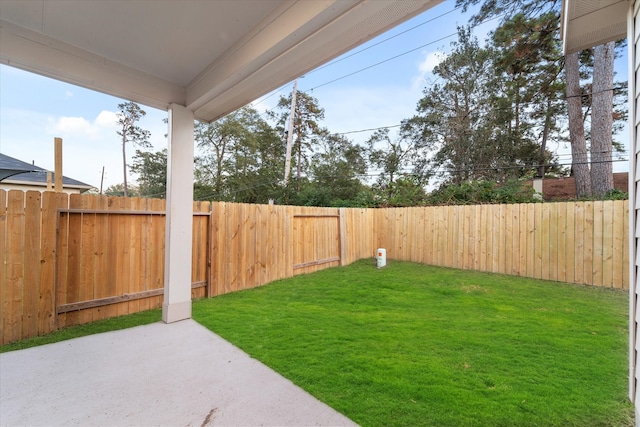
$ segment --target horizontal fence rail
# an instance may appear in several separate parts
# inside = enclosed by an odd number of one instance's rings
[[[572,283],[628,289],[628,201],[585,202],[400,208],[381,209],[322,208],[207,202],[193,202],[192,298],[213,296],[260,286],[273,281],[330,267],[349,264],[359,259],[372,257],[378,247],[385,247],[389,258],[442,266],[530,277]],[[58,328],[160,307],[163,299],[165,228],[165,200],[147,199],[0,190],[0,342],[5,343],[50,332]]]

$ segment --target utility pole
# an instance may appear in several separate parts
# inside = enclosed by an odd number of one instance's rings
[[[102,170],[101,178],[100,189],[100,195],[104,194],[103,193],[103,188],[104,172],[105,168],[103,165]]]
[[[297,83],[298,79],[295,79],[292,94],[292,99],[290,116],[288,130],[286,152],[285,168],[284,179],[284,184],[286,188],[290,172],[291,164],[291,156],[293,136],[294,117],[295,115],[296,103]]]

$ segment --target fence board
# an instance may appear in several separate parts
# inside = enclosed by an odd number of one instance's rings
[[[453,254],[452,263],[452,267],[457,268],[462,268],[462,261],[464,257],[464,241],[462,217],[462,210],[463,206],[453,206],[453,224],[452,226],[453,236],[452,240],[453,244],[452,256]]]
[[[502,215],[504,227],[504,242],[501,254],[503,267],[501,272],[507,274],[512,274],[513,264],[513,254],[514,250],[513,243],[513,236],[514,230],[511,209],[512,205],[502,205]]]
[[[614,228],[613,215],[614,205],[614,201],[606,201],[603,203],[602,222],[602,285],[608,287],[614,287],[613,278],[613,260]]]
[[[126,272],[128,285],[126,294],[132,294],[137,293],[139,286],[137,282],[136,263],[139,258],[139,249],[141,245],[143,231],[141,222],[146,218],[142,215],[122,215],[125,220],[127,253],[126,261]],[[126,302],[126,313],[130,314],[138,311],[139,307],[139,300],[130,300]],[[128,198],[129,204],[126,208],[136,211],[141,210],[140,202],[140,198]],[[122,305],[125,306],[124,302]]]
[[[502,246],[504,242],[502,238],[502,229],[500,205],[491,205],[492,217],[492,227],[491,232],[492,232],[491,263],[491,272],[498,273],[500,272],[501,252],[504,253]]]
[[[594,236],[594,206],[593,202],[585,202],[585,221],[584,225],[585,229],[583,266],[584,264],[584,279],[586,284],[590,285],[594,284],[593,252]]]
[[[252,288],[256,286],[255,279],[255,263],[256,241],[255,216],[256,212],[255,205],[246,205],[244,231],[246,235],[245,240],[245,251],[246,259],[245,263],[247,271],[247,276],[244,282],[244,288]]]
[[[474,208],[474,223],[473,250],[472,254],[473,264],[469,268],[476,270],[480,270],[481,260],[480,256],[481,250],[481,235],[482,231],[481,216],[481,206],[477,205]]]
[[[151,275],[150,270],[151,261],[152,229],[152,215],[141,215],[142,225],[144,232],[141,237],[140,246],[138,253],[139,266],[135,270],[139,293],[140,292],[152,290],[150,286],[150,279]],[[137,309],[143,311],[150,309],[150,298],[144,298],[137,301],[138,304]],[[146,211],[150,211],[151,199],[140,199],[139,205],[141,210]],[[166,217],[162,216],[163,220]]]
[[[489,213],[489,206],[485,205],[480,206],[481,216],[480,243],[480,271],[489,271],[490,265],[488,262],[489,257],[488,254],[488,248],[490,247],[490,243],[487,242],[490,237],[489,229],[490,231],[490,222],[492,217]]]
[[[535,232],[534,241],[534,257],[535,261],[534,268],[534,278],[543,278],[542,269],[544,252],[542,251],[548,250],[548,246],[543,247],[543,226],[542,222],[544,205],[540,204],[534,204],[534,228]]]
[[[92,250],[94,254],[93,265],[93,269],[91,272],[93,285],[92,290],[92,294],[94,299],[104,298],[108,296],[106,293],[107,286],[105,278],[109,266],[106,262],[105,253],[109,238],[108,221],[108,216],[104,214],[94,214],[95,227],[93,235],[94,239]],[[93,202],[90,203],[91,209],[107,211],[108,207],[108,201],[107,196],[101,195],[93,196]],[[93,311],[92,316],[92,320],[96,321],[106,318],[106,307],[96,307]]]
[[[520,211],[522,207],[521,205],[511,205],[512,235],[512,244],[513,246],[511,274],[520,276],[523,268],[521,265],[521,245],[522,243],[521,228],[525,228],[520,221]],[[526,223],[526,216],[525,218],[525,225]]]
[[[38,313],[38,328],[39,334],[45,334],[54,330],[55,326],[55,294],[56,244],[56,230],[57,208],[61,208],[66,207],[66,199],[62,199],[58,204],[58,194],[61,195],[65,193],[44,192],[41,199],[42,204],[41,219],[42,223],[41,240],[40,244],[41,248],[40,289],[40,297]],[[0,236],[2,232],[0,229]]]
[[[624,228],[625,222],[624,202],[621,200],[613,202],[612,215],[610,219],[604,219],[611,221],[613,229],[612,234],[612,251],[611,255],[612,273],[612,287],[622,289],[624,284],[623,275],[624,270],[623,266],[625,249],[627,245],[625,238]]]
[[[120,250],[118,251],[117,260],[118,269],[116,287],[117,291],[116,295],[126,294],[135,292],[131,282],[130,274],[131,254],[131,230],[128,216],[119,214],[118,217],[118,227],[117,232]],[[124,315],[129,314],[129,302],[117,303],[118,315]],[[127,211],[131,209],[131,198],[121,198],[120,209]]]
[[[437,211],[435,207],[427,207],[428,229],[428,243],[427,247],[428,259],[427,264],[435,265],[437,262],[437,256],[438,252],[437,243]]]
[[[55,293],[56,299],[56,307],[67,302],[66,293],[67,284],[68,250],[69,234],[68,236],[69,224],[69,214],[65,213],[59,213],[57,223],[57,235],[56,246],[57,250],[56,267]],[[56,316],[56,328],[65,327],[67,314]],[[68,201],[65,207],[69,207]]]
[[[258,245],[260,249],[258,253],[259,257],[260,271],[260,285],[265,284],[269,282],[268,264],[267,263],[269,247],[269,242],[267,238],[267,232],[269,225],[269,210],[267,206],[260,206],[259,223],[259,239],[260,243]]]
[[[79,216],[81,223],[80,237],[78,281],[78,297],[77,301],[84,301],[96,298],[93,291],[94,287],[95,251],[96,214],[92,213],[87,213],[83,214],[74,214],[74,216]],[[87,196],[81,196],[77,203],[83,209],[96,209],[94,194]],[[92,321],[94,316],[95,309],[82,310],[78,314],[78,323],[84,324]]]
[[[574,227],[575,225],[574,259],[575,270],[574,271],[574,282],[578,284],[586,284],[584,264],[585,238],[585,204],[576,202],[574,205]]]
[[[223,290],[221,276],[221,271],[223,267],[223,248],[222,229],[224,228],[223,203],[219,202],[220,203],[214,203],[212,207],[210,231],[212,237],[211,252],[211,260],[212,264],[211,269],[212,291],[211,296],[221,295]]]
[[[568,282],[573,283],[575,279],[575,243],[575,218],[574,211],[575,203],[567,203],[564,205],[565,211],[566,224],[565,243],[565,249],[566,253],[564,258],[565,262],[564,272],[565,272],[564,280]]]
[[[559,253],[558,240],[560,231],[558,217],[558,203],[552,203],[548,205],[549,217],[549,256],[548,261],[549,267],[549,273],[548,280],[557,281],[558,273],[558,261]]]
[[[526,272],[525,276],[530,277],[535,277],[536,254],[535,247],[536,240],[535,205],[533,204],[526,204],[526,254],[527,252],[526,261]]]
[[[528,238],[528,226],[529,222],[528,213],[528,208],[529,204],[520,204],[519,207],[518,217],[519,225],[519,254],[518,267],[519,265],[518,274],[520,276],[526,276],[528,269],[528,261],[529,257],[527,256]]]
[[[593,285],[599,286],[603,286],[603,263],[604,235],[603,220],[602,216],[604,211],[604,205],[602,201],[595,201],[593,204],[593,253]]]
[[[550,239],[551,231],[551,205],[542,205],[541,230],[542,265],[541,278],[545,280],[550,280],[551,274],[551,264],[550,260],[554,245]]]
[[[25,220],[24,224],[25,228],[24,247],[24,286],[23,319],[22,338],[30,338],[38,335],[38,316],[40,292],[40,281],[41,257],[40,253],[41,229],[41,192],[37,191],[26,191],[25,210]]]
[[[24,227],[24,192],[17,190],[8,191],[6,222],[6,241],[5,248],[6,252],[5,259],[6,271],[5,294],[3,312],[3,342],[8,342],[20,339],[22,335],[23,297],[23,288],[24,284],[23,267]]]
[[[0,189],[0,266],[6,265],[6,258],[7,250],[6,246],[7,224],[7,199],[8,195],[6,191]],[[4,324],[5,320],[8,316],[7,310],[8,306],[7,301],[7,293],[6,268],[2,268],[0,271],[0,341],[4,342]]]
[[[152,215],[150,224],[152,244],[150,244],[150,260],[148,289],[150,290],[164,287],[164,263],[166,239],[165,241],[166,216],[162,215]],[[153,211],[166,211],[166,200],[154,199],[149,202],[149,208]],[[148,298],[150,308],[158,308],[162,306],[163,300],[163,296]]]
[[[448,267],[457,268],[458,246],[458,237],[457,216],[457,206],[448,206],[447,209],[447,250],[445,253],[445,257],[447,260],[446,266]]]

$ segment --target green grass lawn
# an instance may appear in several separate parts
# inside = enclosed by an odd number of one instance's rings
[[[628,296],[626,292],[396,262],[378,271],[371,261],[361,261],[345,268],[335,268],[278,282],[260,288],[194,302],[193,318],[363,426],[633,426],[633,409],[627,398],[628,316]]]
[[[40,336],[18,341],[0,346],[0,353],[28,348],[57,342],[89,335],[128,328],[136,326],[144,325],[160,321],[162,314],[161,309],[154,309],[133,314],[101,320],[86,324],[71,326]]]

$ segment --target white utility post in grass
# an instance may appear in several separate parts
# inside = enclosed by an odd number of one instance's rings
[[[166,234],[164,284],[164,300],[162,314],[163,321],[168,323],[191,318],[191,271],[192,239],[193,195],[194,129],[194,113],[181,105],[171,104],[169,108],[169,134],[167,168]]]

